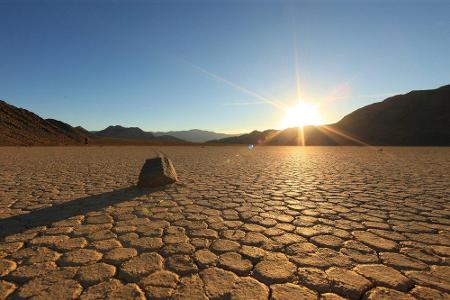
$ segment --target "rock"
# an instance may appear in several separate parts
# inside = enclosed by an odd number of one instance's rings
[[[421,286],[416,286],[411,292],[412,295],[418,299],[423,300],[441,300],[450,299],[450,294],[445,293],[437,290]]]
[[[44,263],[38,263],[30,265],[24,265],[19,267],[7,275],[9,278],[19,283],[23,283],[35,277],[45,277],[44,275],[49,272],[57,269],[56,263],[52,262],[48,262]]]
[[[133,248],[115,248],[106,253],[104,257],[104,261],[105,261],[112,264],[118,264],[133,257],[137,255],[137,250]]]
[[[359,265],[353,270],[369,279],[370,279],[378,285],[403,291],[408,291],[413,284],[411,280],[406,277],[398,271],[390,267],[380,264],[375,264],[371,265]]]
[[[387,300],[391,299],[402,300],[414,300],[415,298],[408,294],[391,289],[384,287],[376,287],[365,294],[364,299],[367,300]]]
[[[0,280],[0,299],[6,299],[8,296],[9,295],[13,293],[16,288],[16,286],[12,283],[6,281]]]
[[[236,282],[238,278],[234,273],[218,268],[213,267],[201,271],[200,275],[203,281],[207,296],[211,299],[222,299],[228,297],[233,289]]]
[[[84,285],[91,285],[100,283],[114,276],[116,272],[116,268],[114,266],[104,263],[97,263],[89,265],[80,267],[76,275],[76,279]]]
[[[208,299],[206,295],[203,287],[203,283],[198,274],[191,275],[181,278],[180,283],[179,281],[178,287],[174,294],[172,295],[172,299],[177,300],[191,299],[200,300],[206,300]]]
[[[2,277],[6,275],[12,271],[16,269],[17,265],[14,261],[9,260],[5,259],[0,259],[0,277]]]
[[[23,264],[29,264],[49,262],[55,261],[62,255],[57,252],[46,247],[31,247],[29,248],[24,248],[12,254],[11,257],[17,260],[21,260]]]
[[[41,299],[75,299],[82,293],[83,289],[81,285],[77,281],[70,279],[64,279],[52,277],[41,276],[41,277],[36,278],[29,281],[25,284],[21,286],[17,293],[17,297],[20,299],[28,298]]]
[[[370,232],[362,231],[356,231],[352,233],[353,235],[356,239],[378,251],[395,251],[398,247],[398,245],[394,242],[390,240],[385,239],[374,234]]]
[[[254,270],[254,274],[257,279],[267,284],[277,283],[281,283],[289,281],[293,279],[296,269],[295,265],[291,263],[285,255],[280,253],[275,254],[271,254],[267,256],[260,262],[255,266]]]
[[[310,300],[314,300],[318,298],[317,294],[308,288],[291,283],[287,283],[283,284],[277,284],[271,285],[272,295],[271,299],[276,300],[286,300],[295,299]]]
[[[174,292],[177,285],[178,279],[178,275],[174,273],[167,271],[158,271],[146,277],[141,280],[141,284],[144,288],[147,294],[150,299],[168,299]]]
[[[264,300],[269,298],[269,288],[255,279],[251,277],[243,277],[238,280],[234,288],[231,293],[231,299],[236,300]]]
[[[363,294],[371,287],[372,283],[362,276],[353,271],[341,268],[336,268],[334,267],[327,270],[326,273],[328,277],[331,282],[331,289],[336,293],[347,298],[352,299],[360,299]]]
[[[198,270],[197,266],[194,262],[191,256],[187,255],[174,255],[167,258],[166,262],[166,266],[168,269],[173,271],[181,275],[186,275],[197,272]]]
[[[402,254],[389,252],[380,252],[379,255],[384,264],[388,265],[397,269],[406,270],[425,270],[429,267],[428,266],[420,261],[410,258]]]
[[[141,170],[138,181],[138,187],[154,187],[161,186],[173,183],[177,181],[177,175],[174,167],[171,161],[168,157],[159,154],[156,158],[147,159],[144,165]]]
[[[163,259],[159,254],[153,252],[149,253],[144,253],[132,258],[126,262],[122,263],[119,274],[119,277],[124,279],[130,282],[134,282],[138,281],[140,277],[162,269],[162,265]]]
[[[78,249],[80,250],[76,250],[68,252],[67,252],[61,257],[59,261],[61,266],[72,266],[90,264],[94,263],[101,259],[103,255],[99,252],[89,249]]]
[[[236,251],[240,248],[240,244],[234,241],[222,239],[218,239],[214,241],[211,246],[211,249],[216,252],[221,253],[232,251]]]
[[[222,268],[232,271],[237,274],[242,276],[247,274],[252,270],[253,266],[250,260],[244,259],[243,260],[241,255],[235,252],[228,252],[221,255],[220,256],[218,263]]]
[[[406,276],[413,280],[418,284],[425,286],[442,290],[450,294],[450,266],[432,266],[429,271],[410,271],[406,272]]]
[[[107,299],[127,299],[146,300],[144,294],[136,284],[131,284],[123,285],[119,280],[115,279],[110,279],[99,284],[91,287],[84,291],[80,298],[82,300]]]
[[[330,291],[330,283],[325,272],[322,270],[315,268],[299,268],[298,271],[299,284],[303,285],[318,292],[323,293]]]
[[[202,268],[214,265],[218,257],[213,253],[210,251],[206,249],[201,249],[201,250],[196,251],[194,256],[196,261],[200,268],[201,267]]]

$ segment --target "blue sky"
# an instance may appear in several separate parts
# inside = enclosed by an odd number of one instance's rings
[[[35,112],[44,117],[54,118],[92,130],[98,130],[112,124],[141,127],[146,130],[175,130],[196,128],[230,132],[239,132],[277,127],[283,115],[283,111],[261,100],[255,94],[285,106],[293,105],[297,98],[296,69],[298,65],[301,98],[306,102],[320,103],[319,110],[323,123],[334,122],[353,110],[391,95],[417,89],[435,88],[450,83],[450,1],[442,1],[182,1],[0,1],[0,99]]]

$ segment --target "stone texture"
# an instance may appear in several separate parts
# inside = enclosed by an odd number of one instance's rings
[[[331,283],[331,287],[334,292],[344,297],[347,297],[351,299],[359,299],[372,285],[370,281],[355,272],[345,269],[332,267],[334,268],[327,269],[326,273]]]
[[[138,184],[139,187],[154,187],[166,185],[177,181],[177,175],[175,169],[171,160],[167,157],[163,155],[157,155],[159,156],[149,159],[147,159],[144,164],[139,175]]]
[[[64,266],[74,266],[94,263],[98,261],[102,258],[102,253],[98,252],[94,250],[86,249],[80,249],[64,253],[64,255],[60,258],[59,263],[60,264]]]
[[[5,259],[0,259],[0,277],[6,276],[8,274],[12,271],[16,269],[17,265],[14,261],[9,260]]]
[[[137,255],[137,250],[133,248],[116,248],[107,252],[103,258],[103,260],[109,263],[114,264],[116,265]]]
[[[82,300],[107,299],[123,299],[144,300],[146,299],[144,294],[139,287],[135,284],[129,284],[125,285],[117,279],[111,279],[102,282],[96,285],[90,287],[84,291],[80,298]]]
[[[243,260],[241,255],[235,252],[228,252],[221,255],[220,256],[218,261],[218,265],[225,269],[232,271],[237,274],[243,276],[243,275],[247,275],[252,270],[253,266],[250,260],[244,259]]]
[[[91,285],[99,283],[105,280],[114,276],[116,272],[116,268],[114,266],[103,263],[96,263],[94,264],[80,267],[75,278],[84,285]]]
[[[287,282],[293,279],[296,269],[295,265],[290,262],[285,255],[278,253],[279,254],[274,254],[264,257],[262,261],[257,264],[254,269],[254,273],[257,279],[267,284]]]
[[[390,240],[386,239],[383,238],[370,232],[364,231],[356,231],[352,233],[355,237],[356,239],[378,251],[395,251],[398,247],[397,243],[394,242]]]
[[[402,291],[408,291],[412,287],[413,283],[411,280],[398,271],[390,267],[383,265],[380,264],[376,265],[362,265],[358,266],[353,270],[374,282],[377,285],[383,286],[394,289]]]
[[[12,283],[2,280],[0,280],[0,299],[5,299],[15,291],[16,287],[16,285]]]
[[[429,288],[421,286],[416,286],[410,291],[411,295],[418,299],[423,300],[441,300],[450,299],[450,294],[436,290],[436,289]]]
[[[210,299],[221,299],[229,297],[233,289],[238,278],[234,273],[218,268],[213,267],[204,270],[199,273],[204,283],[204,287],[207,295]]]
[[[81,294],[83,290],[81,285],[77,281],[70,279],[64,279],[52,277],[40,277],[31,280],[22,286],[20,288],[17,293],[17,296],[21,298],[29,298],[46,300],[47,299],[75,299]]]
[[[213,266],[216,262],[218,258],[215,254],[210,251],[206,249],[202,249],[195,252],[195,259],[198,265],[202,268],[208,267],[209,266]]]
[[[432,266],[429,271],[410,271],[406,272],[406,275],[418,284],[428,287],[435,288],[441,290],[445,292],[450,293],[450,266]]]
[[[313,290],[317,291],[321,293],[325,293],[330,291],[330,283],[325,272],[322,270],[315,268],[299,268],[297,273],[298,273],[299,284],[303,285]]]
[[[365,294],[364,299],[369,300],[388,300],[392,299],[401,300],[412,300],[416,299],[412,296],[408,294],[398,291],[384,287],[376,287]]]
[[[177,274],[167,271],[157,271],[139,281],[144,288],[148,297],[151,299],[165,299],[170,298],[175,291],[179,279]]]
[[[185,275],[196,272],[198,269],[191,256],[187,255],[174,255],[166,259],[166,265],[167,269],[171,270],[181,275]]]
[[[290,283],[286,283],[284,284],[277,284],[271,285],[270,289],[272,291],[271,295],[271,299],[276,300],[289,300],[293,299],[306,300],[313,300],[318,299],[317,294],[311,290],[305,287]]]
[[[265,285],[251,277],[243,277],[238,280],[235,285],[231,293],[231,299],[236,300],[264,300],[269,298],[269,288]]]
[[[47,299],[74,298],[96,291],[104,291],[101,297],[118,299],[137,298],[207,299],[211,293],[225,297],[247,297],[249,291],[256,297],[265,298],[265,286],[288,283],[313,291],[323,299],[342,299],[346,290],[355,295],[378,297],[404,292],[419,299],[449,299],[450,231],[448,193],[450,189],[450,150],[446,148],[385,148],[381,154],[364,147],[332,148],[308,147],[260,147],[254,151],[238,147],[191,147],[155,147],[173,158],[182,183],[158,189],[141,189],[134,187],[142,163],[153,149],[146,147],[84,147],[0,148],[0,271],[0,298],[9,293],[13,298],[38,297]],[[164,277],[165,272],[178,276],[176,286],[157,283]],[[229,278],[235,283],[222,291],[217,287],[221,277]],[[214,269],[216,276],[206,276],[209,294],[200,274],[207,269]],[[144,290],[142,279],[151,278]],[[433,165],[433,173],[423,167]],[[393,290],[382,293],[381,286]],[[336,267],[340,272],[330,272]]]
[[[143,253],[121,264],[119,274],[119,276],[123,278],[128,281],[138,281],[141,276],[154,272],[158,270],[162,269],[162,265],[163,259],[159,254],[155,253]]]

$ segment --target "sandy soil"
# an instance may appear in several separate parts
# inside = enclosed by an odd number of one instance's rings
[[[335,299],[348,298],[387,299],[450,299],[450,148],[384,148],[384,152],[372,148],[294,147],[257,147],[252,150],[242,147],[68,147],[32,148],[0,147],[0,298],[85,299],[127,298],[134,299],[225,299]],[[172,158],[180,179],[179,183],[156,190],[139,189],[134,186],[141,166],[156,149]]]

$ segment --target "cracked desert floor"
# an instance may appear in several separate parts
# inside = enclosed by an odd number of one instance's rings
[[[343,299],[450,299],[450,148],[386,148],[382,151],[365,147],[257,147],[252,150],[242,147],[68,147],[30,148],[0,147],[0,298],[73,299]],[[173,160],[180,182],[157,190],[139,189],[134,186],[145,159],[153,155],[154,150],[160,150]]]

